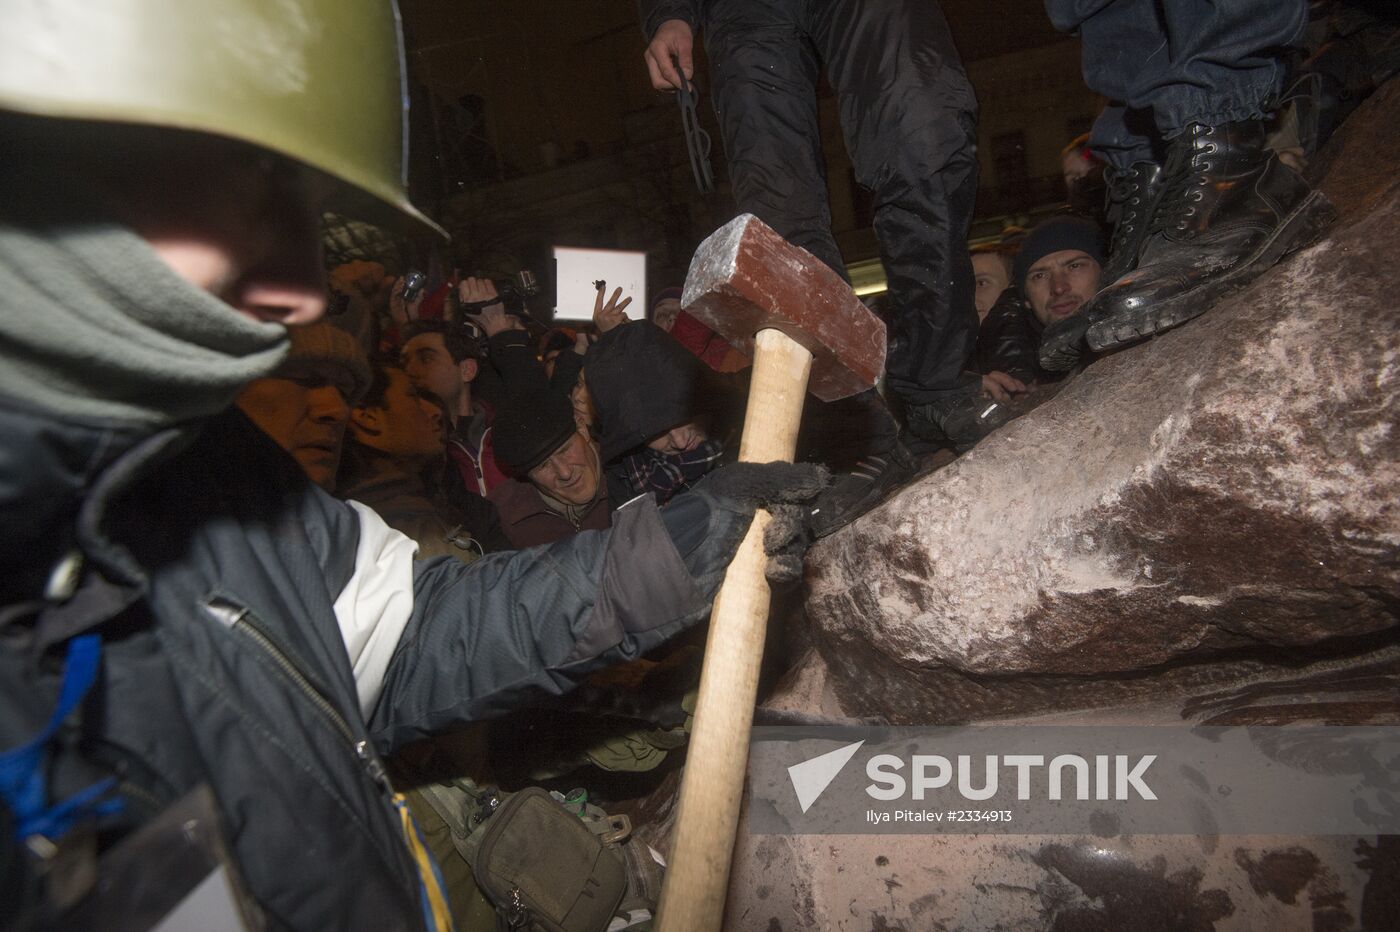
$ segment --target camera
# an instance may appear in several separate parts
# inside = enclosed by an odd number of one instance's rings
[[[423,290],[427,281],[424,273],[413,268],[405,274],[402,295],[404,302],[413,302]]]
[[[535,273],[527,270],[519,271],[509,278],[502,278],[496,281],[496,290],[501,296],[501,304],[505,304],[505,312],[526,320],[531,319],[528,299],[539,293],[539,285],[535,280]]]
[[[534,319],[529,308],[529,299],[539,294],[540,290],[538,280],[532,270],[521,270],[506,278],[492,279],[497,292],[497,297],[488,301],[459,304],[462,314],[473,314],[480,313],[482,309],[496,303],[502,304],[506,313],[520,318],[527,323],[533,323]]]
[[[540,290],[537,278],[532,270],[523,269],[506,278],[494,282],[507,312],[524,319],[528,322],[533,318],[528,307],[529,299],[537,295]]]

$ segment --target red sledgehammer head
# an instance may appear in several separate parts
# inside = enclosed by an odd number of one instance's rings
[[[700,245],[690,265],[682,299],[684,309],[752,358],[754,334],[763,329],[779,329],[814,355],[808,390],[824,401],[835,401],[872,387],[883,370],[886,350],[886,327],[859,299],[839,275],[805,249],[792,245],[752,214],[742,214],[715,232]]]

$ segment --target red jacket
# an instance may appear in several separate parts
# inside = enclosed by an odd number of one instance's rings
[[[490,416],[478,414],[464,431],[453,430],[449,435],[446,448],[448,456],[458,469],[464,486],[470,492],[486,498],[492,490],[508,481],[508,477],[496,462],[493,449],[492,428],[487,426],[480,432],[479,449],[474,449],[471,439],[478,427],[477,418],[485,417],[488,425]]]

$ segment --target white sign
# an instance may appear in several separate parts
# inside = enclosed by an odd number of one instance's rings
[[[647,299],[646,284],[646,253],[612,249],[588,249],[554,246],[557,285],[555,318],[559,320],[591,320],[597,291],[595,282],[603,281],[609,298],[615,288],[622,287],[622,297],[632,297],[632,302],[625,312],[633,319],[644,317]]]

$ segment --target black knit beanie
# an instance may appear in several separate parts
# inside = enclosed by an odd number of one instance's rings
[[[1079,250],[1089,255],[1102,265],[1105,259],[1102,239],[1098,226],[1092,221],[1078,216],[1057,216],[1044,221],[1032,230],[1022,242],[1014,264],[1013,283],[1017,288],[1024,290],[1026,277],[1032,265],[1047,255],[1064,250]]]
[[[706,413],[711,393],[703,375],[704,366],[669,334],[654,325],[638,322],[619,326],[604,334],[584,358],[585,380],[599,420],[600,444],[603,462],[608,463],[666,431]]]
[[[513,475],[521,477],[544,461],[567,440],[576,429],[572,406],[567,397],[556,391],[538,390],[511,394],[496,411],[492,429],[494,454],[497,462]]]

